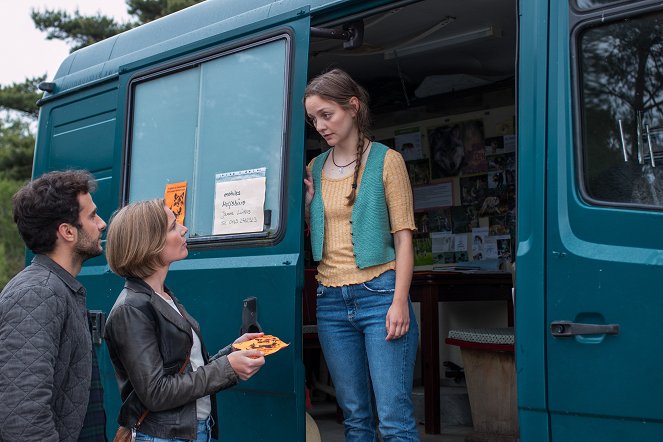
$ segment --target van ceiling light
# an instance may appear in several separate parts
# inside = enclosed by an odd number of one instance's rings
[[[416,54],[466,43],[501,36],[501,32],[492,26],[485,27],[462,33],[414,45],[394,48],[384,52],[384,59],[387,60]]]
[[[493,76],[484,76],[461,74],[450,74],[448,75],[433,75],[425,77],[424,79],[416,89],[414,93],[417,98],[423,98],[435,95],[478,87],[509,78],[509,75]]]

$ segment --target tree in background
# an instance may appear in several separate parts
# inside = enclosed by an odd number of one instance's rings
[[[40,95],[37,91],[37,86],[45,77],[30,78],[21,83],[17,83],[7,86],[0,86],[0,107],[3,111],[3,117],[0,121],[0,289],[19,271],[24,267],[24,245],[13,222],[12,209],[12,196],[31,176],[32,165],[35,140],[32,128],[38,114],[38,108],[36,102]]]
[[[13,222],[11,198],[18,188],[31,178],[33,153],[35,142],[34,129],[38,115],[39,109],[36,103],[42,94],[38,89],[38,84],[46,79],[45,75],[9,85],[0,85],[0,289],[2,289],[9,279],[24,266],[24,246]],[[119,23],[113,18],[98,14],[90,16],[81,15],[77,10],[73,14],[63,10],[32,10],[31,16],[36,28],[45,33],[47,39],[56,39],[65,41],[70,47],[72,52],[140,25],[193,5],[204,0],[126,0],[127,10],[132,19],[126,23]]]

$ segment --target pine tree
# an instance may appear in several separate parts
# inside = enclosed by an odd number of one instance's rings
[[[31,177],[33,152],[35,141],[33,131],[39,110],[36,103],[42,94],[38,89],[38,84],[46,79],[45,75],[9,85],[0,85],[0,110],[3,117],[0,121],[0,290],[23,265],[23,244],[20,239],[12,218],[11,197],[20,186]],[[127,10],[132,19],[125,23],[118,22],[113,18],[99,14],[88,16],[80,14],[78,10],[71,13],[64,10],[43,9],[43,11],[33,10],[31,16],[36,28],[45,33],[47,39],[55,39],[64,41],[69,45],[72,52],[137,26],[157,19],[200,2],[201,0],[126,0]]]

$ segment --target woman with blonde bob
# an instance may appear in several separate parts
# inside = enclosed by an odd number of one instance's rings
[[[233,352],[231,344],[210,357],[206,350],[198,324],[188,313],[165,283],[170,263],[186,258],[188,254],[186,239],[187,228],[177,222],[175,216],[162,199],[131,203],[119,210],[111,219],[107,236],[106,253],[110,269],[127,280],[110,314],[104,331],[123,402],[118,418],[118,425],[136,430],[136,441],[173,441],[178,440],[209,441],[210,435],[216,439],[218,435],[215,393],[253,376],[265,362],[261,352],[254,350]],[[239,342],[261,336],[263,333],[248,333],[234,341]]]

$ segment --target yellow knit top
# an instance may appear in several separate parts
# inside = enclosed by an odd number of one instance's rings
[[[326,286],[334,287],[365,282],[370,280],[390,269],[395,269],[395,261],[362,269],[357,268],[354,256],[351,235],[352,206],[347,205],[347,196],[351,190],[353,174],[339,179],[327,177],[323,169],[321,188],[324,207],[324,232],[323,255],[318,267],[317,281]],[[416,230],[414,219],[412,193],[406,167],[401,154],[390,148],[384,158],[383,180],[392,233],[405,229]],[[361,165],[357,191],[359,192],[365,164]],[[312,161],[307,167],[311,170]],[[372,222],[368,219],[361,222]]]

